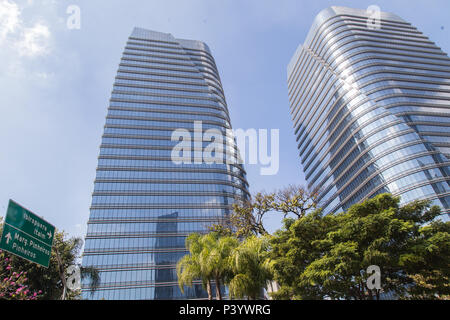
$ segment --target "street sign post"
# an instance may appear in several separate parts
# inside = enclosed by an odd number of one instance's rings
[[[30,211],[24,208],[10,199],[9,203],[2,235],[0,241],[0,249],[3,249],[11,253],[47,268],[49,264],[54,235],[55,231],[55,227]]]

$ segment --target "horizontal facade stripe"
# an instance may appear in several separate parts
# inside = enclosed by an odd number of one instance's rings
[[[365,155],[371,152],[371,149],[366,149],[361,152],[355,159],[354,157],[352,161],[342,172],[342,176],[340,173],[338,177],[335,177],[335,181],[338,181],[339,177],[343,177],[351,167],[355,164]],[[396,146],[388,150],[391,152],[400,150],[405,147],[423,144],[424,140],[417,139],[417,140],[410,141]],[[343,158],[336,165],[327,175],[321,182],[328,180],[332,176],[334,176],[333,173],[340,168],[341,165],[345,162],[347,158]],[[388,137],[378,142],[373,148],[383,144],[390,141],[392,137]],[[320,174],[316,174],[314,181],[312,178],[311,181],[311,185],[315,183]],[[394,137],[400,137],[409,133],[405,132],[406,133],[399,133]],[[373,164],[378,157],[378,154],[377,157],[373,157],[373,161],[369,162],[369,164]],[[349,154],[358,146],[354,146],[348,153]],[[386,155],[386,153],[380,153],[380,155]],[[412,131],[408,132],[412,134]]]
[[[333,107],[329,108],[332,109],[332,108]],[[338,99],[337,101],[339,101]],[[320,138],[319,137],[319,139],[320,139]]]
[[[339,140],[344,134],[347,130],[351,129],[352,125],[359,119],[352,119],[352,121],[347,123],[345,127],[341,129],[342,131],[333,139],[334,141],[330,143],[330,141],[326,141],[320,145],[315,149],[317,153],[320,153],[322,149],[328,144],[327,148],[325,151],[325,153],[334,148],[336,144],[342,144],[342,146],[336,150],[336,154],[344,146],[346,142],[350,140],[352,136],[347,137],[345,141]],[[387,113],[382,113],[370,119],[359,125],[358,130],[353,130],[352,133],[354,134],[360,131],[372,123],[380,119],[386,118],[390,114],[386,112]],[[365,134],[366,139],[372,135],[390,126],[392,126],[402,122],[398,120],[382,126],[378,127],[369,134]],[[330,136],[337,131],[336,130],[341,125],[342,121],[336,124],[335,128],[328,132],[329,137]],[[372,108],[365,112],[359,116],[363,116],[368,113],[379,108]],[[305,164],[305,171],[314,160],[314,159],[312,159]],[[308,145],[305,145],[301,151],[302,156]],[[342,118],[344,118],[351,113],[349,110],[348,114],[343,116]],[[308,153],[302,157],[306,160]],[[318,142],[323,137],[321,136],[317,138]],[[318,161],[321,161],[325,158],[323,157]],[[311,144],[315,143],[312,140],[310,143]]]
[[[173,84],[190,85],[201,86],[206,92],[207,90],[208,86],[207,84],[203,82],[189,81],[189,79],[179,79],[175,80],[161,79],[156,79],[136,77],[134,72],[124,70],[120,72],[128,74],[127,76],[120,74],[119,73],[116,77],[115,76],[116,84],[118,79],[127,80],[135,80],[143,82],[150,82],[162,84],[154,87],[161,88],[174,88],[172,87],[167,87],[163,85],[166,84]]]
[[[381,167],[377,170],[375,172],[371,178],[375,177],[378,174],[386,170],[404,162],[427,156],[432,156],[439,153],[437,152],[424,152],[402,157],[386,165]],[[358,170],[353,176],[357,176],[367,169],[371,164],[387,155],[387,154],[391,153],[391,150],[388,150],[380,154],[375,157],[373,162],[367,163]],[[345,177],[347,170],[345,170],[335,178],[335,182],[338,182]],[[321,197],[329,192],[333,186],[333,184],[325,189],[321,190],[322,195],[318,196],[320,201]],[[450,165],[450,163],[437,163],[429,168],[438,168],[442,166],[446,166]],[[360,160],[360,158],[355,158],[348,166],[349,169]],[[322,181],[327,181],[333,174],[328,174]],[[349,183],[345,184],[342,190],[348,185],[351,181]],[[424,169],[419,169],[420,171]]]
[[[342,17],[346,18],[350,16],[348,16],[340,15],[333,17],[322,23],[322,25],[317,29],[315,33],[314,38],[309,45],[311,48],[315,49],[317,48],[316,44],[322,42],[325,38],[325,34],[332,33],[336,29],[342,26],[347,26],[345,27],[352,28],[352,24],[348,22],[355,21],[361,23],[357,25],[367,25],[367,18],[363,19],[356,17],[343,21]],[[297,64],[297,65],[293,72],[288,75],[288,81],[290,81],[292,76],[296,74],[297,70],[300,68],[301,64]],[[407,28],[410,34],[411,32],[421,34],[415,28],[407,26]],[[381,20],[381,30],[386,29],[386,21]],[[335,26],[331,28],[334,23]]]
[[[130,265],[132,266],[123,265],[119,265],[121,266],[113,267],[103,267],[103,265],[101,269],[97,269],[101,272],[105,272],[124,271],[145,270],[161,270],[174,269],[177,267],[174,265],[148,265],[136,266]]]
[[[248,184],[245,179],[241,179],[244,185],[239,185],[230,181],[220,180],[213,180],[215,179],[208,180],[204,179],[200,180],[196,180],[188,179],[184,180],[156,179],[151,180],[147,179],[134,180],[126,179],[100,179],[96,178],[94,183],[126,183],[130,184],[135,183],[140,183],[163,184],[192,184],[215,185],[221,185],[233,187],[242,191],[249,196],[249,194],[246,188]]]
[[[110,138],[129,139],[133,139],[145,141],[150,141],[161,140],[175,142],[179,142],[179,140],[177,140],[173,141],[171,137],[172,136],[160,136],[144,135],[142,136],[130,134],[105,134],[101,137],[104,138]],[[196,137],[196,138],[193,137],[189,140],[192,142],[200,142],[209,143],[212,141],[204,141],[203,136],[200,139]],[[232,144],[232,142],[226,137],[224,137],[223,142],[223,144],[229,143]],[[425,124],[429,124],[429,122],[424,122],[422,123]],[[229,147],[237,148],[235,145]],[[419,124],[423,122],[421,122],[417,122]],[[155,146],[160,146],[158,145],[153,145]]]
[[[127,67],[135,67],[147,69],[152,70],[156,70],[157,73],[159,70],[166,71],[177,71],[185,73],[192,73],[196,75],[200,73],[199,67],[198,65],[194,65],[190,66],[192,68],[183,68],[169,67],[165,67],[156,65],[152,65],[140,64],[138,63],[134,64],[126,61],[130,61],[126,59],[125,59],[124,58],[120,64],[119,64],[119,70],[123,70],[120,67],[124,66]],[[220,81],[219,80],[217,73],[209,71],[210,70],[203,69],[202,72],[210,75],[212,80],[216,81]],[[178,77],[178,74],[174,74],[177,75]]]
[[[425,171],[430,169],[446,167],[450,166],[450,162],[445,163],[441,163],[420,167],[402,172],[398,174],[393,176],[389,179],[384,181],[384,183],[380,185],[369,194],[368,195],[369,198],[371,194],[374,194],[380,189],[386,186],[390,183],[402,178],[406,177],[409,175],[423,171]],[[391,165],[383,168],[381,168],[373,173],[368,177],[361,183],[363,185],[372,179],[375,178],[385,170],[393,166],[392,163]],[[335,193],[339,195],[352,181],[347,181],[341,188]],[[356,176],[365,169],[369,166],[367,164],[364,168],[359,170],[359,172],[354,175]],[[450,180],[450,177],[444,178],[442,180]],[[347,197],[350,198],[355,193],[352,193]],[[404,163],[405,157],[400,160]],[[326,205],[330,203],[332,201],[328,201]],[[395,163],[399,165],[399,162]]]
[[[162,161],[173,162],[173,159],[170,157],[141,156],[123,155],[101,155],[97,158],[100,159],[107,159],[130,160],[155,160]],[[187,159],[183,158],[180,157],[179,161],[187,161],[194,164],[199,165],[204,164],[203,159],[203,158],[192,157]],[[223,163],[223,165],[230,165],[234,166],[239,169],[242,164],[238,163],[239,162],[234,160],[237,160],[233,158],[232,161]]]
[[[178,47],[179,43],[175,41],[165,41],[161,40],[140,38],[140,37],[131,36],[130,35],[129,40],[137,40],[146,42],[151,43],[158,44],[162,43],[176,45],[177,45]]]
[[[190,235],[190,233],[172,232],[166,232],[168,233],[161,232],[149,233],[151,232],[133,233],[129,233],[119,232],[115,233],[111,232],[112,233],[104,233],[88,234],[85,239],[95,239],[99,238],[106,239],[112,238],[116,239],[127,238],[150,238],[157,237],[155,238],[168,237],[186,237]]]
[[[219,114],[214,113],[202,112],[179,111],[173,110],[160,109],[142,108],[138,108],[116,107],[111,107],[111,106],[107,109],[111,110],[126,111],[131,111],[146,112],[150,113],[155,112],[169,114],[177,114],[192,115],[196,115],[214,117],[228,121],[229,121],[229,119]]]
[[[394,192],[393,194],[394,196],[398,196],[408,191],[416,189],[420,187],[429,185],[431,181],[427,181],[419,184],[414,187],[416,188],[411,188],[403,190],[399,192]],[[424,198],[418,198],[414,200],[432,200],[437,199],[443,196],[449,196],[450,192],[446,193],[433,196],[428,196]],[[447,207],[442,209],[442,214],[450,213],[450,211]],[[361,201],[363,201],[370,198],[370,195],[366,195]],[[340,206],[336,206],[332,211],[333,211],[337,210]]]
[[[210,191],[212,192],[206,191],[197,192],[193,191],[191,192],[185,191],[97,191],[92,194],[94,196],[165,196],[212,196],[210,195],[221,197],[234,197],[238,194],[224,191],[216,192]]]
[[[160,48],[178,51],[182,52],[182,48],[181,50],[177,43],[171,46],[167,44],[163,44],[154,42],[145,42],[145,40],[143,39],[128,39],[130,40],[126,42],[126,45],[130,45],[132,46],[136,45],[141,46],[152,48]]]
[[[111,97],[110,101],[119,102],[137,103],[142,104],[156,104],[172,106],[191,106],[199,108],[211,108],[219,110],[224,112],[228,114],[228,111],[223,109],[216,105],[212,104],[208,105],[209,104],[198,104],[186,102],[181,102],[173,101],[169,102],[161,101],[156,101],[144,100],[134,99],[112,98]]]
[[[231,205],[203,204],[157,204],[140,205],[122,204],[113,204],[109,205],[105,204],[103,205],[93,205],[89,208],[92,209],[148,209],[204,209],[230,209]]]
[[[163,287],[172,286],[178,288],[178,282],[159,283],[147,282],[126,282],[124,283],[117,283],[101,285],[96,288],[95,291],[100,290],[98,291],[105,290],[123,290],[137,288],[144,288]],[[203,283],[200,281],[193,281],[194,286],[195,284],[200,285]],[[86,290],[88,293],[91,289],[86,288],[88,287],[83,287],[83,290]]]
[[[144,250],[141,248],[130,249],[122,250],[111,248],[113,249],[107,248],[109,249],[103,249],[100,251],[89,250],[85,250],[85,254],[88,255],[102,255],[121,254],[125,254],[123,255],[130,254],[137,254],[156,253],[165,252],[163,253],[174,252],[186,252],[186,248],[184,247],[182,248],[172,248],[160,249],[162,248],[148,249]]]
[[[163,123],[166,122],[171,122],[190,123],[194,124],[194,121],[200,121],[204,124],[211,124],[216,125],[223,128],[230,128],[230,126],[226,125],[223,124],[225,123],[208,120],[183,119],[171,118],[146,117],[132,116],[107,115],[106,119],[112,119],[133,120],[154,121],[159,121]],[[148,126],[149,128],[152,126]]]
[[[393,123],[389,123],[382,127],[378,127],[369,134],[364,135],[364,138],[359,140],[355,142],[353,147],[347,151],[347,154],[350,154],[354,149],[358,148],[358,145],[363,144],[366,139],[370,138],[370,136],[374,135],[382,130],[393,126],[393,125],[401,123],[401,120]],[[414,133],[413,129],[406,130],[400,131],[395,134],[385,138],[378,141],[377,144],[370,147],[365,150],[363,154],[371,151],[371,149],[394,138],[402,136],[410,133]],[[324,165],[327,166],[332,162],[340,151],[345,147],[346,143],[352,140],[353,138],[352,134],[350,134],[345,141],[340,141],[341,145],[333,154],[330,158]],[[344,162],[347,158],[341,158],[340,163]],[[317,168],[317,163],[316,166],[312,168],[313,169],[308,172],[312,172]],[[310,178],[310,175],[308,173],[308,178]],[[319,162],[320,162],[324,159],[320,159]],[[340,166],[338,165],[335,167],[337,168]]]
[[[214,59],[206,52],[201,52],[201,54],[197,54],[193,52],[188,55],[185,51],[169,50],[161,50],[157,47],[154,47],[153,50],[149,47],[150,48],[146,50],[142,50],[140,54],[147,55],[157,55],[165,59],[174,59],[196,61],[201,60],[201,61],[205,60],[214,65],[215,65]],[[139,45],[143,45],[142,43],[137,45],[126,45],[125,53],[128,52],[127,48],[135,48],[139,48]],[[160,52],[163,51],[169,51],[169,55],[167,52]]]
[[[113,92],[111,93],[122,94],[140,96],[164,97],[171,98],[180,98],[190,100],[201,100],[216,101],[220,100],[217,98],[205,97],[199,96],[179,95],[171,94],[157,93],[159,94],[147,92],[130,91],[118,90],[113,90]]]
[[[101,224],[110,224],[133,223],[154,223],[173,222],[175,219],[162,219],[154,218],[156,219],[147,218],[143,219],[129,218],[126,219],[122,217],[115,219],[91,219],[88,221],[88,225]],[[216,222],[221,219],[213,218],[206,218],[200,217],[198,218],[177,218],[176,217],[176,221],[181,223],[188,222]],[[225,219],[220,220],[225,221]]]
[[[337,88],[336,91],[338,90]],[[435,96],[434,98],[436,98]],[[297,121],[296,123],[298,123]],[[336,80],[337,82],[337,79]]]
[[[423,143],[425,141],[421,140],[417,140],[415,141],[407,142],[388,149],[379,155],[386,155],[395,151],[397,151],[410,146],[419,145]],[[365,150],[356,158],[355,158],[353,163],[355,163],[363,156],[369,152],[371,151],[369,150]],[[387,139],[376,145],[379,145],[383,143],[383,142],[390,141]],[[369,163],[372,164],[377,160],[373,160]],[[330,201],[326,203],[328,204],[332,201]],[[356,193],[359,190],[355,190]]]
[[[107,267],[102,266],[102,268],[98,269],[101,272],[126,271],[141,270],[160,270],[164,269],[165,270],[170,269],[174,269],[177,267],[174,265],[120,265],[116,267]]]
[[[229,185],[238,188],[242,189],[244,187],[240,186],[240,187],[230,181],[221,180],[215,179],[187,179],[183,180],[177,179],[179,180],[173,179],[113,179],[105,178],[101,179],[97,177],[94,182],[115,183],[144,183],[161,184],[165,183],[176,184],[184,184],[188,183],[195,184],[218,184]],[[243,178],[239,178],[244,184],[244,186],[248,185]]]
[[[132,167],[126,167],[104,166],[98,166],[96,171],[125,171],[129,170],[143,172],[193,172],[216,173],[220,173],[233,175],[238,177],[238,175],[228,170],[216,168],[209,168],[204,166],[196,168],[190,168],[168,167],[170,168],[164,167],[138,167],[140,168]]]
[[[444,56],[444,57],[441,58],[444,60],[449,61],[449,59],[448,58]],[[381,48],[390,48],[392,47],[381,46]],[[408,53],[402,53],[401,54],[405,55]],[[440,55],[444,55],[443,54],[439,52]],[[373,46],[375,45],[371,44],[369,45]],[[349,34],[350,37],[352,34]],[[290,83],[290,80],[287,82]],[[438,49],[437,46],[436,49]],[[353,42],[355,41],[350,41]],[[384,43],[383,41],[382,43]]]
[[[153,85],[135,84],[131,84],[119,82],[115,82],[115,86],[134,88],[145,89],[154,89],[164,91],[164,90],[171,91],[178,91],[181,93],[185,92],[200,93],[209,93],[211,92],[205,84],[204,89],[189,88],[183,87],[177,87],[157,86]],[[214,91],[215,93],[216,94],[222,97],[222,93],[218,92],[219,91]],[[182,82],[179,84],[183,84]],[[185,96],[184,94],[183,97]]]
[[[373,70],[375,71],[371,71],[371,72],[361,76],[358,77],[360,78],[356,78],[356,81],[358,81],[358,80],[366,77],[372,75],[378,74],[382,72],[383,71],[377,70]],[[412,76],[416,75],[417,77],[417,73],[412,73],[396,71],[395,73],[400,74],[410,75]],[[380,82],[384,80],[389,80],[389,78],[387,77],[385,78],[380,78],[380,80],[377,79],[377,83],[379,80]],[[300,119],[297,119],[295,123],[297,124]],[[438,76],[446,79],[448,79],[442,76]],[[423,75],[427,75],[425,74],[420,74]],[[426,81],[425,83],[427,83]]]

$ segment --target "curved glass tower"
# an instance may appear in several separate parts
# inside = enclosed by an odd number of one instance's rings
[[[288,66],[288,83],[292,117],[304,172],[310,188],[319,192],[319,198],[326,213],[339,212],[358,202],[386,191],[400,196],[403,204],[418,199],[429,199],[443,208],[443,219],[447,220],[450,209],[450,59],[444,52],[413,26],[395,15],[381,11],[379,21],[375,21],[363,10],[338,7],[331,7],[320,12],[316,18],[304,44],[299,46]]]
[[[201,133],[213,129],[224,134],[231,126],[225,99],[216,65],[209,49],[203,42],[178,39],[169,34],[135,28],[128,40],[119,66],[112,93],[102,139],[82,265],[98,267],[101,277],[101,285],[93,292],[87,282],[83,282],[83,298],[90,299],[175,299],[205,298],[206,294],[198,282],[182,294],[178,287],[175,267],[178,260],[187,253],[185,249],[185,239],[191,232],[205,232],[210,225],[227,216],[234,201],[248,198],[247,183],[242,165],[222,163],[206,163],[195,158],[209,142],[204,142]],[[179,144],[178,138],[172,139],[173,132],[177,129],[189,134],[192,139],[192,161],[174,162],[172,154],[175,145]],[[237,157],[237,149],[232,139],[231,152],[228,144],[227,150]],[[200,123],[200,141],[194,132]]]

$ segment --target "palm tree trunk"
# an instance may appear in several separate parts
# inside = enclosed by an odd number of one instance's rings
[[[216,284],[216,300],[222,300],[222,298],[220,288],[220,280],[217,276],[215,280]]]
[[[210,280],[207,280],[206,286],[207,285],[208,300],[212,300],[212,295],[211,284]]]

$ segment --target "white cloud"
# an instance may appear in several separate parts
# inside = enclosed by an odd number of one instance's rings
[[[19,15],[20,17],[20,11],[17,4],[5,0],[0,1],[0,45],[10,33],[14,33],[18,26],[19,26],[20,22]]]
[[[50,51],[49,43],[50,37],[50,33],[49,29],[45,24],[37,23],[34,27],[30,28],[24,28],[22,34],[21,38],[16,44],[17,50],[21,56],[37,56],[45,54]]]
[[[20,56],[32,57],[44,55],[50,53],[50,46],[51,34],[47,25],[43,22],[35,23],[32,27],[24,23],[21,18],[22,11],[17,4],[8,0],[0,0],[0,47],[3,51],[8,50],[12,50]]]

